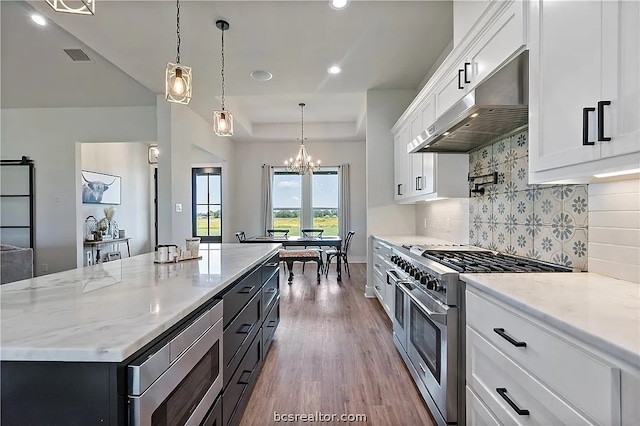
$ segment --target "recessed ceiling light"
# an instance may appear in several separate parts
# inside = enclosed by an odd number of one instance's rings
[[[41,26],[45,26],[47,23],[47,22],[43,16],[38,14],[32,14],[31,17],[32,21]]]
[[[255,70],[250,73],[250,74],[252,78],[258,81],[266,81],[271,80],[273,76],[270,72],[263,70]]]
[[[338,10],[346,8],[346,7],[348,4],[348,0],[331,0],[330,5],[331,8]]]
[[[337,74],[341,73],[342,69],[337,65],[333,65],[327,69],[327,72],[330,74]]]

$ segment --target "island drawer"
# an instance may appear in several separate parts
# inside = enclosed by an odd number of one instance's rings
[[[263,352],[263,358],[265,357],[270,347],[274,335],[280,320],[280,311],[279,296],[275,301],[271,309],[267,315],[264,321],[262,328]]]
[[[223,398],[221,394],[217,399],[212,408],[207,415],[207,416],[199,426],[223,426],[222,411],[222,400]]]
[[[262,365],[261,350],[262,352],[262,340],[259,336],[254,339],[241,363],[226,388],[223,395],[223,413],[224,425],[237,425],[240,421],[245,408],[247,404],[252,390],[257,380],[257,375]]]
[[[614,402],[619,398],[620,380],[620,370],[563,338],[542,328],[534,320],[514,312],[496,302],[467,289],[466,298],[467,325],[506,355],[512,359],[549,388],[583,412],[592,417],[597,423],[611,425],[620,423],[620,404]]]
[[[224,307],[223,317],[225,330],[229,324],[243,308],[254,295],[259,292],[262,284],[261,277],[261,268],[257,268],[227,292],[223,295]]]
[[[276,298],[279,294],[279,273],[276,271],[271,277],[264,285],[262,289],[263,314],[266,315]]]
[[[223,349],[224,373],[225,385],[228,383],[252,340],[260,332],[262,305],[262,298],[259,292],[253,298],[236,318],[227,328],[224,332]]]
[[[271,278],[272,275],[278,270],[279,266],[279,253],[275,255],[261,266],[261,282],[264,283]]]

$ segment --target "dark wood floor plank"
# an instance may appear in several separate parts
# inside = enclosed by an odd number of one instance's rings
[[[241,426],[261,426],[283,424],[274,421],[274,412],[280,414],[365,414],[367,422],[286,422],[286,424],[310,425],[314,424],[329,425],[359,424],[377,426],[432,426],[434,423],[393,343],[391,322],[377,300],[365,298],[366,266],[362,264],[352,264],[350,278],[344,273],[342,283],[337,283],[335,270],[317,284],[313,267],[306,268],[304,276],[297,264],[294,270],[295,276],[292,285],[287,284],[285,273],[281,273],[280,291],[281,320],[257,383],[241,422]]]

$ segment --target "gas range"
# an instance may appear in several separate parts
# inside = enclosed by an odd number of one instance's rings
[[[459,278],[459,273],[554,272],[572,272],[569,268],[549,263],[496,252],[486,249],[467,245],[451,244],[407,245],[394,247],[388,259],[387,282],[394,284],[393,334],[394,342],[419,390],[439,426],[465,425],[465,309],[464,284]]]

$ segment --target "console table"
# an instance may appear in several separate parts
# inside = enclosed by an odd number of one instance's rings
[[[118,251],[119,249],[119,244],[125,242],[127,246],[128,256],[131,257],[130,252],[130,247],[129,243],[130,237],[123,238],[116,238],[108,240],[92,241],[84,241],[84,247],[90,247],[92,252],[93,257],[94,247],[96,252],[93,258],[96,259],[96,263],[98,263],[97,261],[100,257],[100,249],[102,245],[116,243],[114,244],[118,244]]]

